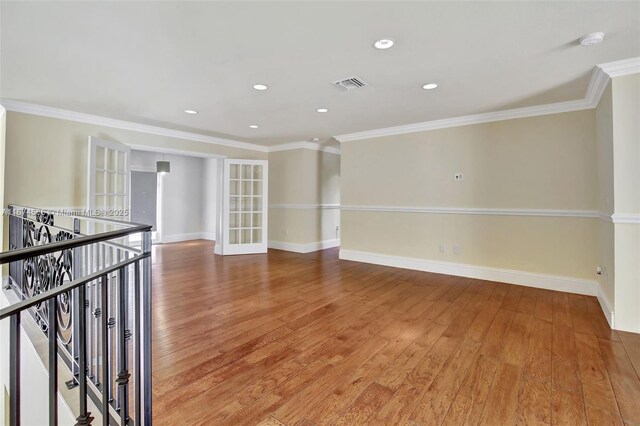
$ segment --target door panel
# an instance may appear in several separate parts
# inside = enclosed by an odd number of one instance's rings
[[[129,193],[130,185],[129,168],[130,148],[122,144],[103,140],[93,137],[89,137],[88,178],[88,207],[95,216],[128,221],[130,216],[130,198]]]
[[[224,159],[223,227],[223,254],[240,254],[267,253],[267,214],[268,162],[263,160],[244,160]]]

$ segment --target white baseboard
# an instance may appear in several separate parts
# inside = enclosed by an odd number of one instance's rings
[[[205,232],[201,233],[201,238],[204,239],[208,240],[215,241],[215,233],[209,232]]]
[[[327,240],[321,241],[302,244],[303,243],[292,243],[276,241],[268,241],[268,248],[289,251],[299,253],[308,253],[326,249],[339,246],[341,241],[338,239],[333,239],[331,240]]]
[[[340,259],[395,267],[464,277],[494,281],[545,289],[594,296],[598,295],[599,286],[596,281],[564,276],[559,276],[496,268],[474,265],[450,262],[437,261],[380,254],[345,249],[341,249],[339,255]]]
[[[203,232],[198,232],[194,233],[177,234],[169,235],[163,235],[162,238],[161,243],[172,243],[184,241],[195,240],[200,239],[215,240],[215,234],[211,233]]]
[[[605,317],[609,324],[610,328],[615,329],[615,317],[614,312],[612,308],[612,304],[608,300],[601,287],[599,285],[598,290],[597,298]]]

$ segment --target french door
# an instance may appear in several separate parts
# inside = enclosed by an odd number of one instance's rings
[[[263,253],[267,253],[267,230],[268,162],[263,160],[247,160],[225,159],[223,176],[222,255]]]
[[[111,219],[128,221],[130,216],[130,196],[129,192],[130,184],[129,164],[130,160],[130,148],[123,144],[99,139],[94,137],[89,137],[88,178],[88,207],[91,211],[91,215]]]

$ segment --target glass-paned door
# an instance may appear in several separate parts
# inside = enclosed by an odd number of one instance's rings
[[[224,234],[223,243],[223,254],[240,254],[267,253],[267,214],[268,162],[263,160],[246,160],[224,159],[223,229]]]
[[[130,150],[128,146],[114,142],[102,140],[91,136],[89,140],[88,177],[88,206],[92,215],[109,219],[123,220],[128,221],[130,214],[130,196],[129,192],[130,182],[129,166]]]

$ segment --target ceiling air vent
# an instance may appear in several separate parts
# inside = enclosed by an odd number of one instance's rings
[[[335,81],[333,84],[337,86],[341,87],[347,90],[350,90],[359,88],[369,85],[361,79],[357,77],[352,77],[346,79]]]

